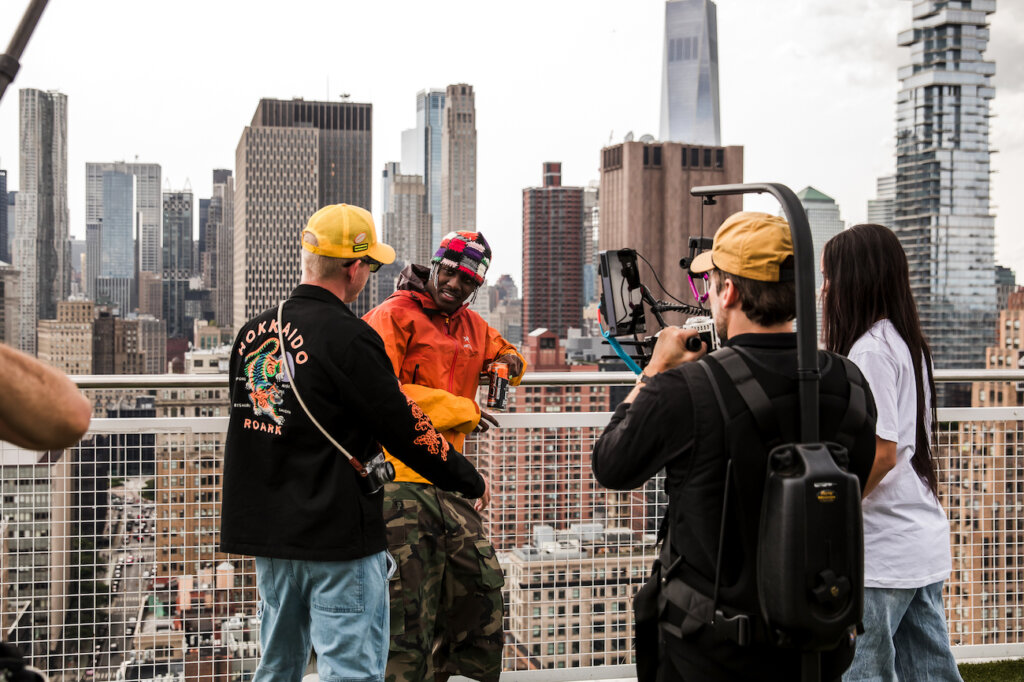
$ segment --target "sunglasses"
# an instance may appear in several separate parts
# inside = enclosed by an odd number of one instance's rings
[[[383,263],[377,261],[371,257],[367,256],[352,261],[343,267],[350,267],[356,263],[360,262],[368,264],[369,269],[371,273],[375,273],[382,267]]]

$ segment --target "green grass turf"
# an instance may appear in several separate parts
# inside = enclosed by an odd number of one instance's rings
[[[1024,682],[1024,660],[1010,660],[985,663],[959,665],[960,672],[965,682]]]

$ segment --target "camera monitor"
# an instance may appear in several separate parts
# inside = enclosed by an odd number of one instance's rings
[[[601,279],[601,300],[600,309],[603,322],[609,335],[618,336],[645,332],[645,316],[642,301],[642,293],[637,264],[636,252],[631,249],[603,251],[599,252],[599,272]]]

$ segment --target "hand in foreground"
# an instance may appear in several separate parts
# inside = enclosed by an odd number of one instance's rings
[[[494,416],[485,410],[481,409],[480,411],[481,417],[478,423],[474,429],[474,432],[483,433],[487,431],[492,427],[496,427],[501,426]]]
[[[703,342],[700,351],[688,351],[685,346],[687,338],[699,336],[697,330],[671,326],[663,329],[659,332],[652,357],[644,371],[651,375],[676,367],[686,362],[694,362],[707,353],[707,345]]]
[[[498,357],[494,362],[494,364],[505,364],[508,368],[509,378],[513,378],[519,375],[522,370],[522,360],[517,355],[511,354],[506,354]]]
[[[482,476],[485,487],[484,491],[481,497],[474,502],[474,509],[478,512],[483,511],[490,504],[490,486],[487,477]]]

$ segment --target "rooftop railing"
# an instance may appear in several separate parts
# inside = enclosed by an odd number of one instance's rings
[[[61,452],[31,453],[6,444],[0,447],[0,538],[0,622],[4,640],[16,642],[54,680],[247,679],[259,659],[257,598],[252,560],[218,552],[220,476],[227,417],[226,378],[222,375],[77,377],[80,386],[119,418],[97,418],[79,446]],[[607,491],[593,481],[588,455],[610,416],[610,408],[633,384],[630,373],[532,373],[515,392],[511,412],[499,416],[501,428],[467,440],[466,453],[491,480],[493,495],[484,519],[505,571],[505,680],[603,680],[633,676],[631,596],[646,577],[654,554],[654,534],[665,504],[662,481],[655,479],[636,491]],[[942,501],[950,517],[953,573],[945,588],[951,641],[958,658],[1024,657],[1024,407],[958,407],[939,410],[938,448]],[[1024,371],[936,373],[943,382],[970,381],[975,396],[991,405],[1024,381]]]

